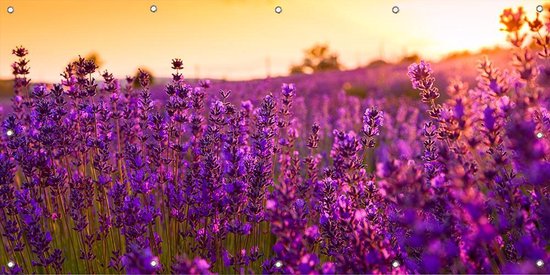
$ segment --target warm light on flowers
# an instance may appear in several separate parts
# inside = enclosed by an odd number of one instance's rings
[[[514,49],[507,52],[514,63],[493,63],[487,58],[468,68],[478,74],[476,78],[446,82],[445,74],[466,75],[466,71],[448,70],[441,63],[422,60],[407,66],[386,65],[385,82],[370,74],[371,68],[243,82],[185,79],[182,58],[166,59],[166,66],[173,69],[171,79],[160,81],[144,68],[121,80],[91,58],[78,57],[63,69],[59,84],[30,83],[31,67],[27,49],[20,46],[13,50],[13,95],[8,113],[1,113],[0,164],[0,226],[2,273],[171,274],[288,274],[453,273],[550,273],[545,262],[550,235],[549,211],[550,143],[543,135],[550,128],[549,96],[544,82],[549,35],[536,20],[525,19],[524,10],[505,10],[500,18]],[[518,42],[523,37],[540,39],[528,48]],[[519,27],[527,21],[529,28]]]

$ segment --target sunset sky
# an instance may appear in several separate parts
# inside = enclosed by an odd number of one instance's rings
[[[17,0],[0,0],[0,79],[11,77],[10,64],[15,60],[10,50],[20,44],[30,50],[31,79],[39,81],[58,81],[65,64],[77,56],[96,51],[104,62],[104,67],[119,77],[133,73],[137,67],[149,68],[157,77],[171,74],[170,59],[177,57],[182,58],[186,67],[184,73],[189,77],[201,77],[239,79],[265,77],[268,71],[273,75],[287,74],[289,66],[301,60],[304,49],[318,42],[328,43],[339,54],[344,65],[351,68],[381,57],[393,62],[405,54],[418,53],[427,58],[436,59],[451,51],[468,50],[505,43],[505,34],[500,32],[499,15],[505,7],[524,6],[529,15],[533,17],[537,5],[545,3],[538,0],[285,0]],[[392,14],[392,6],[400,6],[399,14]],[[154,4],[158,7],[157,13],[151,13],[149,7]],[[274,13],[275,6],[282,6],[282,14]],[[7,14],[8,5],[14,7],[14,14]]]

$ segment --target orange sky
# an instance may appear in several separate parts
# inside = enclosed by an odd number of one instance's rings
[[[235,79],[265,77],[268,69],[265,61],[269,58],[271,75],[287,74],[290,64],[301,61],[302,50],[318,42],[326,42],[339,53],[344,64],[351,68],[381,56],[389,60],[396,60],[406,53],[417,52],[428,58],[438,58],[450,51],[479,48],[505,42],[505,34],[499,31],[499,15],[504,7],[523,5],[532,17],[537,6],[545,1],[535,0],[92,0],[0,0],[0,78],[11,77],[10,65],[14,60],[10,49],[22,44],[30,50],[31,79],[42,81],[57,81],[66,63],[80,54],[85,55],[93,51],[98,52],[106,68],[118,77],[133,73],[138,66],[146,67],[159,77],[171,74],[170,60],[175,57],[182,58],[186,67],[184,73],[189,77],[205,77]],[[157,13],[150,13],[149,8],[153,3],[159,7]],[[397,15],[390,11],[395,4],[401,8]],[[276,14],[273,9],[278,5],[283,8],[282,14]],[[7,14],[7,6],[14,6],[14,14]]]

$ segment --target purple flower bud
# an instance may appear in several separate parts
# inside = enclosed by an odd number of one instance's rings
[[[286,97],[292,97],[294,94],[296,90],[295,85],[293,83],[287,84],[288,83],[283,83],[282,88],[282,94]]]
[[[36,84],[33,90],[33,96],[38,98],[42,98],[47,95],[48,91],[46,84]]]
[[[487,130],[492,131],[495,129],[495,123],[494,110],[491,108],[487,106],[484,111],[484,124]]]
[[[315,254],[305,254],[307,255],[303,255],[300,259],[300,264],[298,265],[298,269],[301,274],[309,274],[315,270],[317,265],[319,264],[319,260]]]
[[[321,271],[322,274],[336,274],[336,267],[334,263],[332,262],[327,262],[323,263]]]
[[[432,71],[430,64],[422,60],[419,64],[413,63],[408,68],[408,75],[412,83],[413,89],[426,89],[430,88],[433,84]]]
[[[123,263],[128,274],[153,274],[162,269],[158,257],[154,256],[149,248],[145,249],[135,249],[131,252],[127,253],[122,259]]]

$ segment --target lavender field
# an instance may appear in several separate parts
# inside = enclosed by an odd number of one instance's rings
[[[404,65],[390,65],[371,71],[328,72],[241,82],[186,80],[184,62],[179,57],[165,63],[173,69],[173,77],[159,91],[146,71],[121,80],[97,67],[93,60],[82,58],[67,65],[58,84],[31,83],[28,50],[21,46],[13,50],[14,85],[11,103],[1,112],[0,151],[0,268],[2,274],[42,273],[219,274],[276,274],[542,273],[550,274],[550,21],[538,15],[528,20],[522,9],[508,9],[501,14],[501,22],[512,48],[495,61],[482,57],[473,66],[463,60],[438,67],[425,61]]]

